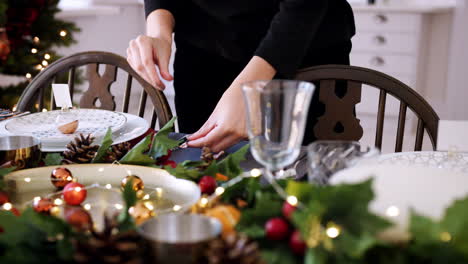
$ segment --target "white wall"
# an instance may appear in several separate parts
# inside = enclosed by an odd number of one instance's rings
[[[468,0],[458,0],[455,12],[454,24],[452,34],[452,39],[450,51],[449,71],[448,82],[447,102],[448,110],[447,116],[442,116],[442,118],[449,119],[468,120],[468,109],[467,105],[468,97],[468,28]]]

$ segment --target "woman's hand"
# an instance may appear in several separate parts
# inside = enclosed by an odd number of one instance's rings
[[[170,82],[174,78],[169,72],[169,63],[171,54],[172,42],[172,37],[175,21],[172,13],[164,9],[157,9],[147,16],[147,35],[141,35],[134,40],[131,40],[127,52],[127,60],[133,69],[138,73],[148,82],[157,88],[163,90],[165,86],[158,74],[156,69],[156,65],[162,78]]]
[[[246,118],[246,109],[241,88],[242,83],[255,80],[271,80],[276,73],[275,69],[261,57],[254,56],[232,84],[226,91],[221,98],[213,112],[206,123],[194,134],[189,137],[188,145],[191,147],[199,147],[208,146],[213,152],[218,152],[227,148],[247,137]]]
[[[189,137],[188,145],[191,147],[201,147],[206,146],[216,153],[233,145],[243,139],[247,138],[244,101],[240,89],[228,89],[222,96],[215,109],[205,124],[194,134]]]
[[[158,74],[156,68],[157,64],[161,77],[170,82],[174,77],[169,72],[169,62],[171,54],[172,41],[172,37],[168,38],[156,37],[151,37],[143,35],[139,35],[135,40],[131,40],[129,46],[127,49],[127,60],[131,67],[148,82],[160,90],[164,90],[165,86]]]

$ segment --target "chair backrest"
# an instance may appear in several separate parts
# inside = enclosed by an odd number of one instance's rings
[[[57,76],[68,73],[68,84],[70,88],[70,93],[73,100],[77,72],[77,68],[81,66],[86,66],[86,77],[89,82],[89,86],[80,99],[79,106],[83,108],[95,108],[116,111],[116,103],[113,96],[110,91],[112,84],[116,81],[118,69],[122,70],[127,74],[126,85],[123,98],[122,107],[118,110],[128,113],[133,81],[134,78],[143,88],[140,94],[138,106],[138,116],[144,117],[148,95],[153,105],[151,120],[151,127],[154,128],[157,120],[161,128],[172,118],[172,113],[166,98],[164,94],[155,88],[136,73],[127,62],[125,58],[112,53],[96,51],[90,51],[76,54],[62,58],[51,64],[37,75],[25,89],[22,94],[18,102],[17,107],[18,111],[24,111],[31,110],[34,104],[38,110],[45,108],[45,99],[46,89],[50,89],[52,83],[55,83]],[[49,109],[53,110],[55,106],[53,96],[51,96]],[[101,76],[99,73],[99,67],[105,66],[105,71]],[[97,106],[98,101],[100,105]]]
[[[412,110],[418,119],[414,151],[421,151],[424,137],[424,131],[426,130],[430,138],[434,150],[436,145],[439,117],[429,103],[415,91],[405,84],[398,80],[383,73],[370,69],[352,66],[340,65],[323,65],[304,69],[297,72],[296,79],[313,82],[319,84],[319,99],[325,106],[325,114],[319,118],[314,128],[314,132],[317,139],[348,140],[360,140],[363,134],[363,130],[358,119],[354,113],[354,108],[361,100],[361,93],[362,85],[368,85],[380,90],[377,115],[375,146],[381,149],[382,145],[387,94],[394,96],[400,103],[396,141],[395,152],[401,152],[403,145],[407,108]],[[346,82],[347,91],[344,97],[337,96],[335,92],[336,84]],[[343,125],[342,133],[338,133],[333,129],[339,121]]]

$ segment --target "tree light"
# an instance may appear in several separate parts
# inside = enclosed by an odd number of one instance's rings
[[[33,76],[29,73],[27,73],[26,76],[27,79],[31,79],[32,77]]]
[[[39,51],[35,48],[32,48],[31,51],[31,53],[35,54]]]
[[[39,36],[38,38],[37,36],[33,38],[33,42],[37,44],[38,43],[40,42]]]
[[[61,37],[63,37],[67,36],[67,31],[63,30],[61,30],[59,34],[60,34]]]
[[[44,57],[47,61],[48,60],[51,58],[51,55],[49,54],[45,54]]]
[[[45,60],[43,60],[42,63],[43,66],[48,66],[48,62]]]

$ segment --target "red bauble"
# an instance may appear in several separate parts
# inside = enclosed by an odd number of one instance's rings
[[[68,184],[64,187],[63,193],[63,197],[65,201],[68,205],[78,205],[82,203],[86,198],[87,192],[85,188],[82,184],[73,182]]]
[[[35,200],[33,204],[33,208],[36,212],[46,214],[50,214],[51,209],[55,206],[54,201],[53,203],[52,199],[46,198],[40,198],[42,199]]]
[[[51,174],[51,181],[52,183],[55,187],[60,189],[64,187],[73,181],[73,177],[71,171],[66,168],[60,167],[55,169],[54,169]]]
[[[10,202],[9,198],[6,192],[0,191],[0,205],[3,205],[5,203]]]
[[[282,218],[281,217],[277,217],[271,219],[266,222],[265,227],[266,236],[270,239],[273,240],[282,240],[286,238],[289,234],[289,226],[287,222]]]
[[[285,218],[289,220],[291,220],[292,214],[296,209],[296,207],[292,205],[286,201],[287,202],[284,202],[282,209],[282,213]]]
[[[66,206],[64,210],[64,214],[66,222],[68,223],[77,229],[77,230],[82,231],[90,230],[92,227],[92,219],[90,215],[86,210],[81,207],[75,206]]]
[[[215,190],[217,186],[216,180],[213,177],[209,176],[204,176],[200,179],[199,184],[199,186],[202,193],[204,194],[208,194],[208,195],[212,194]]]
[[[177,163],[176,162],[171,160],[168,160],[166,161],[161,165],[166,166],[172,166],[170,167],[175,168],[177,167]]]
[[[299,231],[297,230],[293,232],[290,238],[289,245],[291,249],[295,254],[300,255],[304,255],[305,251],[307,247],[305,242],[302,239]]]

